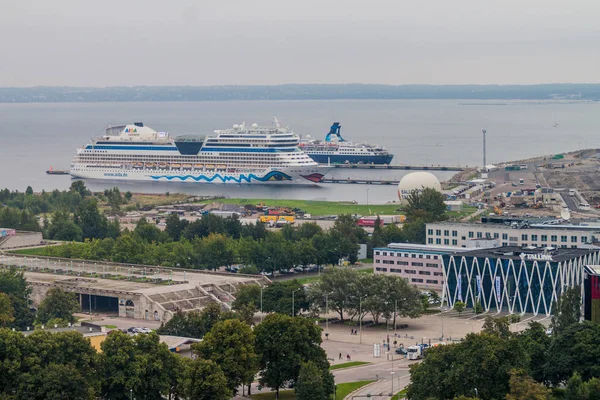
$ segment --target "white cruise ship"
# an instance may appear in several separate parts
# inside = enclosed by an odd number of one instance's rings
[[[167,132],[158,132],[139,122],[133,124],[108,127],[105,134],[79,149],[71,164],[70,173],[73,178],[132,181],[168,181],[202,183],[297,183],[314,184],[319,182],[330,169],[320,166],[298,147],[300,137],[286,127],[281,127],[275,118],[274,126],[260,127],[256,124],[246,128],[244,123],[225,130],[215,130],[214,134],[202,137],[182,136],[172,138]]]

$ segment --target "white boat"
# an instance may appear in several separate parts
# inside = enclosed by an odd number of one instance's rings
[[[275,118],[273,126],[259,126],[255,124],[248,128],[244,123],[225,130],[215,130],[213,134],[205,136],[172,137],[168,132],[158,132],[139,122],[133,124],[108,127],[105,133],[78,150],[71,164],[70,173],[73,178],[130,181],[152,181],[206,183],[244,183],[317,184],[331,168],[320,166],[298,147],[299,137],[287,127],[281,127]],[[203,170],[198,170],[200,165],[206,166]]]

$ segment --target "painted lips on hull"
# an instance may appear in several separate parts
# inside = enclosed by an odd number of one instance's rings
[[[323,180],[324,175],[319,173],[313,173],[309,175],[299,175],[302,177],[312,182],[317,183],[321,182],[322,178]]]

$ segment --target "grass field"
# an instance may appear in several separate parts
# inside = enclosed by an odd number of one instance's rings
[[[38,248],[23,249],[17,250],[7,251],[7,253],[11,253],[27,255],[44,255],[44,253],[45,247],[36,247]]]
[[[267,392],[269,393],[264,393],[254,394],[250,396],[251,399],[264,400],[273,400],[277,397],[275,397],[276,393],[274,392]],[[281,390],[279,393],[279,399],[282,400],[295,400],[296,396],[293,390]]]
[[[331,370],[335,370],[344,368],[348,368],[358,366],[369,364],[371,364],[367,362],[357,361],[350,361],[352,362],[348,362],[340,364],[335,365],[331,365],[329,369]]]
[[[363,381],[353,382],[338,384],[336,387],[336,400],[343,400],[347,395],[356,390],[364,386],[373,382],[373,380],[369,381]],[[251,399],[260,400],[275,400],[275,392],[269,392],[265,393],[254,394],[250,396]],[[279,393],[279,400],[295,400],[296,396],[293,390],[281,390]]]
[[[374,379],[369,381],[363,381],[353,382],[338,384],[336,388],[336,395],[335,400],[343,400],[347,395],[356,390],[370,383],[374,382]]]
[[[397,400],[404,399],[406,396],[406,389],[403,389],[403,390],[395,394],[390,400]]]
[[[353,204],[345,202],[312,201],[298,200],[256,199],[228,199],[224,198],[211,201],[217,203],[243,205],[254,205],[262,203],[270,207],[277,207],[298,208],[314,216],[347,214],[372,215],[396,215],[400,214],[400,204],[371,205],[359,204]]]

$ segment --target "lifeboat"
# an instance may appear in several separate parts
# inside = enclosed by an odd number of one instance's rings
[[[201,169],[203,168],[203,164],[194,164],[194,169]]]
[[[179,163],[172,163],[171,166],[172,169],[179,169],[181,168],[181,164]]]
[[[207,164],[206,167],[206,169],[211,170],[209,169],[214,169],[215,167],[215,166],[211,164]]]
[[[191,170],[192,168],[192,164],[183,164],[182,167],[182,169],[187,170]]]

